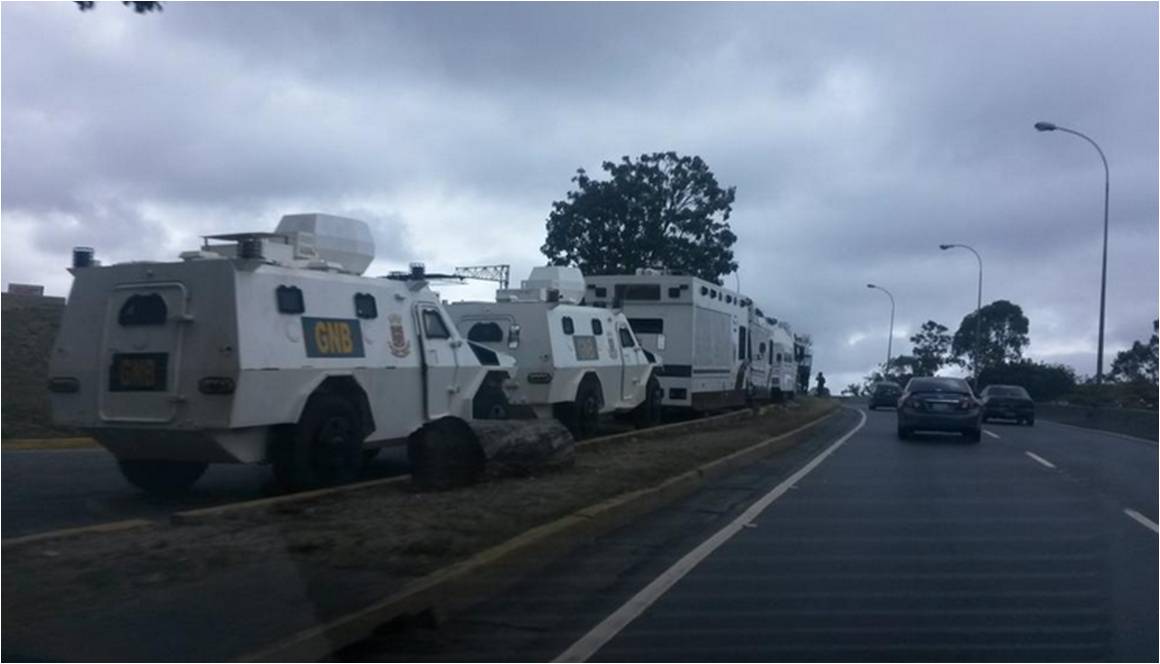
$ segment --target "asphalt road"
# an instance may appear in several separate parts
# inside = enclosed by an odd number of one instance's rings
[[[650,592],[677,564],[860,420],[852,410],[829,424],[829,434],[714,484],[685,501],[594,542],[485,603],[434,628],[419,623],[394,625],[379,637],[341,653],[342,658],[373,660],[550,660],[566,652],[597,661],[831,661],[836,660],[1157,661],[1157,445],[1041,421],[1033,428],[991,423],[981,443],[972,445],[954,436],[928,435],[906,443],[896,439],[894,412],[868,412],[865,426],[749,522],[666,588]],[[598,647],[568,651],[582,639]],[[632,606],[645,607],[638,615],[619,613]],[[609,627],[607,617],[629,617]]]
[[[79,449],[75,450],[5,451],[0,457],[1,485],[0,536],[7,538],[54,530],[136,518],[160,518],[180,510],[193,509],[276,495],[268,466],[213,464],[188,495],[172,499],[149,496],[132,487],[121,475],[112,456],[103,449]],[[366,480],[408,473],[404,448],[396,448],[383,451],[365,472]]]

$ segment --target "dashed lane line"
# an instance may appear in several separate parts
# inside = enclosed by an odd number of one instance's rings
[[[983,429],[984,433],[989,436],[993,438],[998,439],[1000,438],[1000,436],[989,430]]]
[[[1124,513],[1131,518],[1150,530],[1155,533],[1160,533],[1158,529],[1158,524],[1144,516],[1140,513],[1131,509],[1123,509]]]
[[[1025,451],[1025,454],[1037,462],[1050,469],[1055,469],[1056,467],[1054,464],[1040,456],[1030,451]]]

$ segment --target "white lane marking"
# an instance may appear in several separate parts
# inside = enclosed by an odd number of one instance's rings
[[[1138,522],[1155,533],[1160,533],[1160,529],[1158,529],[1158,524],[1152,521],[1135,510],[1129,509],[1123,509],[1124,513],[1129,517]]]
[[[818,455],[807,464],[763,496],[743,513],[679,560],[609,616],[552,661],[556,662],[585,662],[653,604],[700,563],[748,524],[752,522],[767,508],[863,427],[867,420],[867,414],[859,408],[860,421],[858,425]]]
[[[993,438],[998,439],[1000,438],[1000,436],[989,430],[984,429],[983,432],[989,436]]]
[[[1029,451],[1025,451],[1025,454],[1034,460],[1048,468],[1053,469],[1057,467],[1049,461]]]

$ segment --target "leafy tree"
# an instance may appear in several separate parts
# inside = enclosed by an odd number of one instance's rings
[[[1109,375],[1112,380],[1119,382],[1136,382],[1157,384],[1158,380],[1158,331],[1160,331],[1160,320],[1154,320],[1153,325],[1154,332],[1147,345],[1138,341],[1134,341],[1130,349],[1118,353],[1114,361]]]
[[[163,10],[161,1],[123,1],[122,4],[133,8],[134,12],[141,14],[155,11],[159,12]],[[96,5],[96,1],[86,0],[78,0],[76,3],[81,12],[94,9]]]
[[[611,177],[607,180],[594,180],[581,168],[572,180],[578,189],[568,192],[564,201],[555,201],[547,222],[547,238],[541,250],[552,264],[578,266],[585,274],[632,274],[636,269],[661,266],[719,283],[719,278],[738,269],[731,248],[737,239],[728,223],[736,188],[722,188],[703,159],[666,152],[641,155],[636,162],[625,156],[620,163],[605,162],[602,167]]]
[[[1029,321],[1019,306],[1006,300],[998,300],[985,306],[978,312],[982,321],[979,365],[983,368],[1021,360],[1023,349],[1029,345]],[[952,340],[951,354],[958,362],[963,362],[965,357],[974,374],[975,352],[976,312],[972,312],[964,317]]]
[[[1040,363],[1029,360],[1023,360],[1016,362],[986,366],[980,373],[979,380],[980,389],[992,384],[1017,385],[1024,387],[1036,401],[1046,401],[1060,398],[1073,392],[1077,384],[1076,374],[1072,368],[1065,365]]]
[[[950,349],[952,340],[947,327],[929,319],[918,332],[909,339],[914,345],[912,353],[917,362],[914,368],[913,374],[921,376],[934,376],[942,367],[948,363],[948,353]]]

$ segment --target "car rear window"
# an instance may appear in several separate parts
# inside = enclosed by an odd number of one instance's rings
[[[1024,388],[1017,386],[993,386],[987,389],[988,395],[993,396],[1012,397],[1031,398]]]
[[[970,385],[964,379],[952,378],[931,377],[929,378],[918,378],[912,379],[908,385],[908,391],[913,392],[946,392],[971,393]]]

